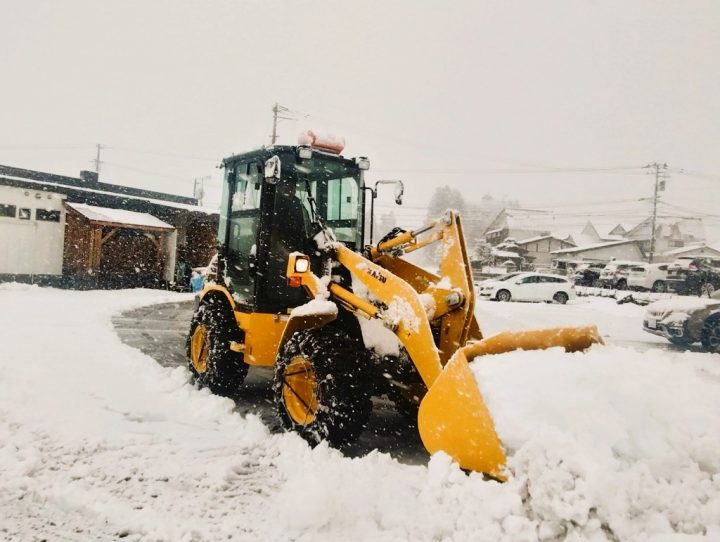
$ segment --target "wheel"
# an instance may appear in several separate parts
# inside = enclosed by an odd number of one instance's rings
[[[560,304],[566,304],[569,298],[568,294],[564,292],[557,292],[553,297],[553,301]]]
[[[624,279],[620,279],[616,284],[615,289],[619,290],[623,290],[627,289],[627,281]]]
[[[331,326],[319,329],[298,331],[286,342],[278,355],[273,390],[274,399],[279,420],[284,429],[295,431],[311,445],[315,445],[324,440],[334,447],[356,441],[365,426],[372,408],[369,378],[370,356],[360,341],[351,339],[345,332]]]
[[[657,280],[653,285],[651,290],[654,292],[662,293],[667,292],[667,286],[665,282],[661,280]]]
[[[712,296],[712,295],[715,291],[715,286],[711,283],[707,282],[702,285],[700,289],[700,296],[707,296],[708,298]]]
[[[511,293],[507,290],[504,290],[504,289],[497,292],[496,297],[497,300],[503,302],[507,302],[511,300]]]
[[[236,395],[248,371],[248,365],[244,363],[243,354],[230,350],[230,344],[234,323],[228,308],[209,303],[205,303],[200,305],[192,320],[187,342],[188,367],[198,385],[209,388],[215,394],[226,396],[232,396]]]
[[[420,401],[427,394],[427,389],[405,349],[401,348],[400,354],[396,356],[382,356],[381,366],[387,369],[381,382],[386,384],[386,395],[393,401],[396,411],[404,417],[411,424],[417,424],[418,409]],[[384,391],[376,387],[378,394]]]
[[[673,344],[677,346],[680,346],[685,347],[691,345],[693,341],[686,337],[669,337],[668,340]]]
[[[602,286],[602,284],[600,280],[598,279],[594,279],[592,282],[591,286],[597,288],[601,288]]]
[[[701,342],[704,349],[710,352],[716,352],[720,353],[720,318],[716,317],[705,322],[701,336]]]

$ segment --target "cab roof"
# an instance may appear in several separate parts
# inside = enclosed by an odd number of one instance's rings
[[[229,164],[241,161],[253,160],[254,159],[265,161],[275,155],[281,153],[291,153],[296,155],[298,146],[282,145],[271,145],[232,155],[223,159],[221,165],[224,167]],[[325,152],[312,147],[313,155],[321,155],[329,159],[343,162],[349,166],[357,166],[354,160],[346,158],[342,155]]]

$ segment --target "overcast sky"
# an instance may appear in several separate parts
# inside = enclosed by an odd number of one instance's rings
[[[211,174],[218,185],[216,165],[227,154],[269,143],[274,101],[292,109],[294,119],[280,122],[280,143],[295,143],[300,128],[326,129],[347,137],[346,155],[371,157],[370,179],[403,178],[407,185],[406,205],[396,214],[412,225],[419,223],[434,186],[448,184],[461,190],[472,202],[488,191],[497,197],[517,198],[527,207],[552,207],[584,217],[617,214],[630,224],[650,209],[637,199],[651,196],[652,180],[640,167],[656,160],[673,167],[664,198],[673,213],[702,214],[714,236],[720,225],[720,5],[715,1],[525,1],[425,2],[414,0],[372,2],[312,1],[65,1],[0,0],[3,27],[0,36],[0,163],[77,176],[80,169],[92,169],[96,143],[103,143],[101,177],[105,181],[191,195],[193,179]],[[218,199],[211,185],[208,202]]]

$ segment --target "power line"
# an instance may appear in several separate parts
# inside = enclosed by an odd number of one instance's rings
[[[91,145],[71,144],[20,144],[18,145],[0,145],[0,150],[12,150],[10,151],[25,150],[31,151],[38,150],[60,150],[84,148],[88,147]]]
[[[212,162],[214,163],[218,161],[218,159],[201,156],[197,156],[168,152],[125,147],[112,146],[104,146],[105,149],[119,150],[119,151],[135,153],[151,155],[163,156],[193,160]]]
[[[508,169],[504,168],[484,169],[442,169],[420,168],[396,169],[373,169],[374,172],[381,173],[416,173],[434,175],[487,175],[516,174],[533,174],[578,173],[601,174],[634,175],[643,175],[638,170],[637,172],[631,171],[639,168],[568,168],[564,169],[560,168],[550,169]]]
[[[118,168],[156,176],[185,181],[190,182],[192,178],[173,175],[165,173],[161,173],[154,171],[134,167],[116,163],[112,162],[103,161],[104,164],[112,166]]]
[[[669,168],[675,173],[701,178],[705,180],[720,181],[720,175],[718,174],[708,173],[691,170],[689,170],[682,168]]]
[[[665,206],[677,209],[684,212],[691,213],[697,215],[702,215],[702,217],[715,218],[720,218],[720,215],[714,214],[685,207],[667,203],[660,200],[658,203]]]

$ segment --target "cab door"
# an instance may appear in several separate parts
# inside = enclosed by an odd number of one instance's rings
[[[241,308],[253,308],[255,296],[255,282],[257,267],[257,252],[261,213],[260,207],[263,185],[260,162],[248,162],[238,163],[228,167],[226,187],[228,186],[227,196],[223,202],[223,210],[227,219],[227,227],[220,231],[221,237],[225,235],[224,244],[226,248],[225,267],[225,274],[234,298]],[[225,217],[221,217],[222,225]]]

